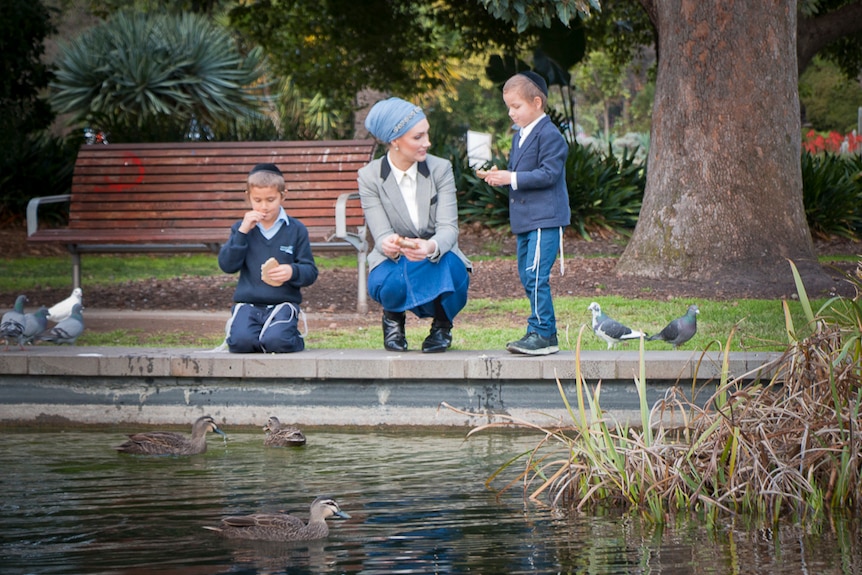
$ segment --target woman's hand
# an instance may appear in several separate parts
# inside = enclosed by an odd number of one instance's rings
[[[401,252],[409,261],[420,261],[426,258],[435,252],[436,247],[434,242],[428,240],[417,238],[403,238],[408,240],[410,242],[402,244],[401,248]]]
[[[436,251],[437,247],[435,242],[419,238],[405,238],[396,234],[392,234],[383,241],[381,247],[384,253],[389,257],[394,259],[401,255],[405,256],[409,261],[421,261]]]
[[[397,259],[401,254],[401,248],[398,242],[401,238],[398,234],[391,234],[382,241],[380,245],[381,250],[389,259]]]

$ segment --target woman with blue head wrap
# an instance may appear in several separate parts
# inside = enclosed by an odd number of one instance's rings
[[[452,167],[448,160],[429,154],[429,123],[421,107],[395,97],[375,103],[365,121],[365,126],[376,139],[387,145],[387,153],[358,171],[359,194],[367,225],[374,239],[374,248],[368,257],[369,269],[368,294],[383,307],[384,348],[391,351],[408,351],[404,324],[407,310],[422,318],[432,318],[431,328],[421,347],[424,353],[444,352],[452,343],[452,321],[466,304],[471,263],[458,247],[458,226],[456,192]]]

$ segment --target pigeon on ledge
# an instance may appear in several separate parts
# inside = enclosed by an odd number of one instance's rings
[[[75,304],[82,304],[82,288],[75,288],[69,297],[53,305],[48,311],[48,319],[54,323],[58,323],[69,317]]]
[[[67,344],[74,345],[77,339],[84,330],[84,324],[83,317],[81,312],[82,308],[81,304],[74,304],[70,316],[39,336],[37,339],[52,342],[58,344]]]
[[[699,312],[697,305],[691,304],[684,315],[672,321],[658,333],[648,338],[649,341],[656,340],[662,340],[672,344],[674,349],[689,341],[697,333],[697,315]]]
[[[615,344],[625,340],[636,339],[643,337],[647,337],[645,333],[634,330],[620,323],[604,314],[601,309],[598,303],[592,302],[588,308],[592,313],[592,327],[593,331],[597,336],[606,341],[608,345],[608,349],[611,349]]]
[[[37,336],[43,333],[47,328],[47,319],[49,311],[47,307],[42,306],[35,312],[25,314],[24,319],[24,323],[22,335],[18,339],[20,348],[24,350],[24,344],[32,344]]]
[[[8,351],[9,340],[18,339],[22,336],[24,328],[25,314],[24,307],[28,299],[26,295],[19,295],[16,299],[13,309],[6,312],[0,320],[0,338],[4,339],[5,343],[4,351]]]

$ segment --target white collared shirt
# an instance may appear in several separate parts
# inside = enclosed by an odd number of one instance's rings
[[[528,136],[535,127],[546,115],[544,112],[539,117],[519,131],[519,141],[518,146],[520,147],[524,142]]]
[[[406,171],[402,171],[395,166],[389,157],[389,163],[400,189],[411,219],[418,230],[419,226],[419,218],[417,198],[417,176],[418,172],[416,163],[412,164]]]

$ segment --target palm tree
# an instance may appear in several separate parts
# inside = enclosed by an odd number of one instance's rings
[[[72,123],[93,126],[108,133],[112,142],[180,141],[188,137],[192,125],[198,133],[207,133],[210,125],[238,118],[260,118],[259,108],[263,100],[259,83],[264,74],[264,55],[259,47],[243,55],[227,31],[204,17],[189,13],[177,15],[121,12],[62,47],[52,88],[51,102],[58,113],[70,114]]]

